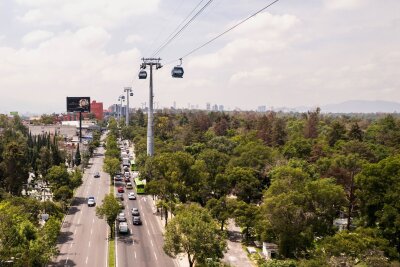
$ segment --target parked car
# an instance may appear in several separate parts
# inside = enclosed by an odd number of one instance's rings
[[[136,207],[132,208],[131,213],[132,211],[132,216],[139,216],[140,214],[138,208],[134,208]]]
[[[94,175],[94,178],[99,178],[100,177],[100,173],[98,172],[97,171]]]
[[[141,216],[133,216],[133,224],[136,225],[141,225],[142,223],[140,217]]]
[[[136,200],[136,194],[135,196],[134,192],[130,192],[129,194],[128,192],[128,199],[131,200]]]
[[[87,203],[89,207],[91,206],[95,206],[96,205],[95,198],[93,196],[89,196],[91,197],[88,197],[88,202]]]
[[[117,221],[122,222],[126,222],[126,218],[125,213],[121,212],[122,213],[119,213],[117,217]]]
[[[124,193],[124,189],[121,185],[119,188],[118,186],[118,193]]]

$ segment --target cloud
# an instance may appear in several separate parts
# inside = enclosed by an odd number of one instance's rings
[[[325,0],[325,6],[329,9],[335,9],[333,10],[340,9],[355,9],[365,4],[366,0]]]
[[[132,71],[133,67],[139,66],[139,51],[135,48],[129,50],[107,53],[105,47],[110,39],[110,34],[102,28],[86,27],[75,31],[64,31],[44,41],[38,47],[17,49],[9,47],[0,47],[0,57],[5,64],[0,64],[0,92],[2,96],[0,103],[3,111],[16,109],[15,103],[18,103],[19,111],[27,111],[56,112],[65,111],[65,97],[87,95],[99,100],[107,100],[112,101],[117,91],[128,85],[132,78]],[[5,92],[14,92],[9,95]]]
[[[128,35],[125,40],[125,42],[129,44],[133,44],[139,42],[140,42],[144,39],[141,36],[133,34],[134,35]]]
[[[120,0],[116,1],[112,0],[70,0],[66,1],[62,0],[16,0],[21,7],[28,8],[26,13],[19,17],[19,20],[25,23],[37,25],[54,25],[69,24],[82,27],[89,26],[96,26],[108,28],[113,28],[120,25],[130,17],[139,15],[150,14],[156,10],[159,4],[160,0]]]
[[[273,51],[279,51],[287,47],[297,36],[290,32],[300,23],[299,19],[292,15],[272,15],[268,13],[262,13],[257,16],[246,24],[235,29],[227,36],[230,40],[223,48],[216,52],[209,54],[193,57],[189,62],[190,67],[211,68],[219,68],[224,65],[235,61],[241,63],[248,61],[252,57],[257,57]],[[237,23],[237,22],[227,26],[226,28],[228,28]]]
[[[29,33],[24,36],[23,35],[22,42],[25,44],[32,44],[48,39],[54,35],[52,32],[45,31],[41,30],[37,30]]]

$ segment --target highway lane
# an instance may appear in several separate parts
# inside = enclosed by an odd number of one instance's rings
[[[104,156],[104,150],[101,146],[95,153],[96,156],[91,160],[92,166],[85,172],[82,185],[76,192],[74,202],[64,220],[61,230],[58,243],[59,254],[54,262],[51,263],[47,266],[107,266],[107,236],[108,226],[104,220],[96,217],[95,212],[95,207],[87,207],[87,198],[94,195],[97,205],[101,204],[102,200],[109,190],[109,184],[110,180],[108,175],[102,171]],[[100,172],[100,178],[94,178],[94,172]]]
[[[163,243],[162,226],[160,221],[153,213],[153,203],[150,196],[140,195],[136,194],[137,200],[128,200],[128,192],[134,192],[135,190],[129,190],[125,189],[124,198],[124,203],[125,207],[124,211],[127,218],[130,233],[123,235],[117,233],[116,252],[117,258],[116,262],[118,267],[133,266],[150,267],[159,266],[172,267],[177,266],[176,261],[165,254],[163,250]],[[131,210],[134,206],[139,209],[142,225],[133,225],[132,220]],[[115,191],[117,191],[117,187],[126,184],[123,182],[115,182]],[[130,149],[130,154],[134,156],[133,149]],[[133,180],[131,171],[131,180],[134,185]]]

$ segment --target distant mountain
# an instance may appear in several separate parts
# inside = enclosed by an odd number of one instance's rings
[[[321,106],[321,112],[326,113],[378,113],[380,112],[385,113],[389,113],[400,112],[400,103],[388,101],[373,101],[355,100],[351,100],[342,103],[336,104],[332,104]]]

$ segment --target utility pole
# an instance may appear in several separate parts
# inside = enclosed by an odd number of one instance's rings
[[[124,92],[128,93],[127,94],[126,98],[127,97],[126,114],[126,126],[129,126],[129,96],[133,96],[133,92],[131,87],[125,87],[124,90]]]
[[[155,66],[157,70],[158,69],[162,67],[161,63],[160,62],[161,58],[142,58],[143,62],[141,65],[141,68],[144,69],[148,66],[150,67],[150,75],[149,96],[149,104],[148,115],[147,136],[147,155],[149,156],[153,156],[154,154],[154,144],[153,123],[153,96],[154,98],[153,91],[153,66]]]

